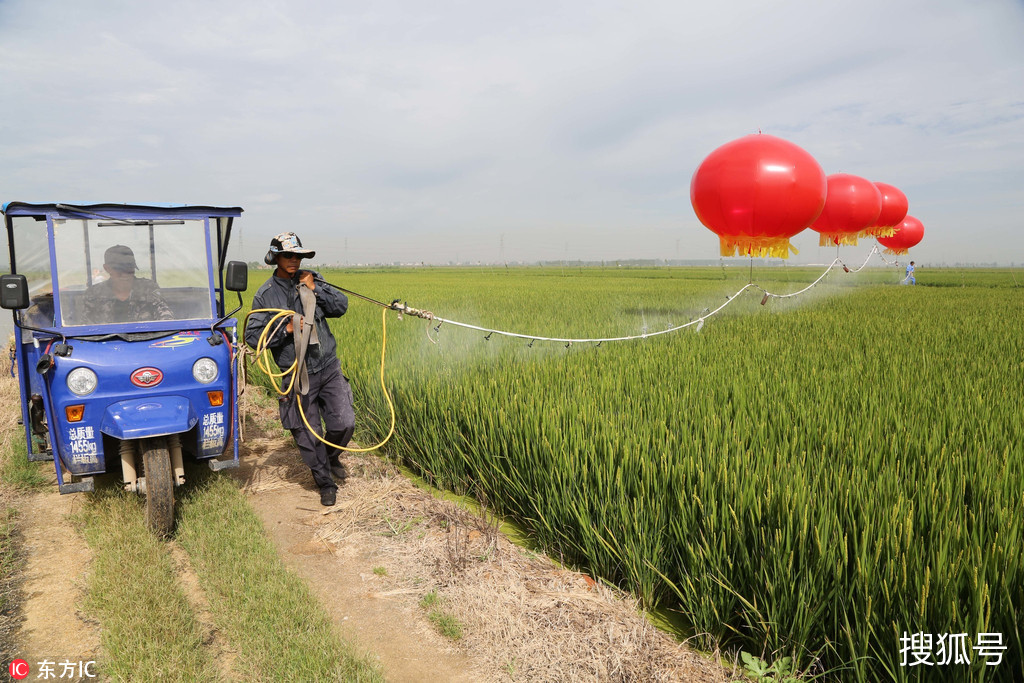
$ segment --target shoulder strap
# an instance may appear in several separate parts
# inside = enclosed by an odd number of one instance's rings
[[[294,313],[292,317],[294,343],[296,354],[295,360],[298,383],[298,392],[303,395],[307,395],[309,383],[305,362],[306,352],[309,344],[319,344],[315,316],[316,300],[314,292],[304,285],[297,285],[298,292],[302,310],[301,318],[308,322],[304,325],[300,324],[300,313]]]

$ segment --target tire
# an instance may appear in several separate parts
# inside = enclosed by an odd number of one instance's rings
[[[174,527],[174,475],[165,438],[145,439],[142,444],[143,465],[146,488],[146,517],[148,526],[159,536],[168,536]]]

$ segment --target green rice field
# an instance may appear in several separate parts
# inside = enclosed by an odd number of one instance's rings
[[[629,342],[570,345],[505,338],[388,313],[386,381],[397,411],[397,432],[386,448],[437,486],[476,496],[525,527],[549,554],[637,594],[647,606],[669,612],[703,646],[746,650],[770,661],[791,655],[801,671],[846,681],[909,680],[1024,681],[1024,422],[1021,407],[1024,383],[1024,277],[1012,270],[918,270],[918,286],[901,288],[896,270],[877,267],[855,274],[837,271],[804,296],[761,303],[761,292],[748,292],[702,327]],[[693,320],[748,282],[747,267],[637,269],[558,266],[542,268],[356,269],[323,272],[329,281],[385,302],[397,298],[450,319],[539,336],[594,337],[649,333]],[[389,417],[379,381],[381,310],[352,298],[348,315],[333,322],[344,372],[353,380],[361,443],[373,443],[387,433]],[[823,268],[754,267],[752,280],[782,295],[816,279]],[[941,662],[961,632],[968,663]],[[998,634],[1005,651],[978,650],[979,634]],[[933,638],[927,651],[910,639],[916,633]],[[263,278],[253,272],[250,296]],[[910,666],[925,655],[933,665]]]

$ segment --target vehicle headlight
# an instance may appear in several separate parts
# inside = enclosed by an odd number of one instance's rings
[[[67,376],[66,383],[71,392],[79,396],[84,396],[90,394],[96,389],[98,381],[96,373],[87,367],[79,367],[72,370]]]
[[[194,364],[192,370],[193,377],[199,382],[204,384],[208,384],[214,381],[218,376],[218,367],[214,360],[205,357],[197,360]]]

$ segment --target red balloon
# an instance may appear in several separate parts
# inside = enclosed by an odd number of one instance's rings
[[[788,257],[791,237],[809,226],[821,212],[826,197],[826,176],[819,164],[810,154],[795,144],[770,135],[755,134],[745,136],[717,148],[702,161],[692,177],[690,189],[691,203],[700,222],[720,236],[720,251],[723,256],[739,255]]]
[[[827,176],[827,194],[824,207],[819,217],[810,227],[821,234],[819,240],[819,246],[847,244],[856,245],[860,231],[875,224],[882,207],[881,193],[871,181],[851,174],[840,173]]]
[[[908,214],[901,223],[896,227],[893,236],[878,238],[878,242],[886,247],[885,253],[896,255],[907,254],[909,249],[915,246],[923,239],[924,227],[920,220]]]
[[[893,235],[897,226],[901,224],[908,212],[908,201],[906,195],[896,187],[885,183],[875,182],[874,184],[882,194],[882,209],[874,226],[867,228],[862,232],[861,236],[889,237]]]

